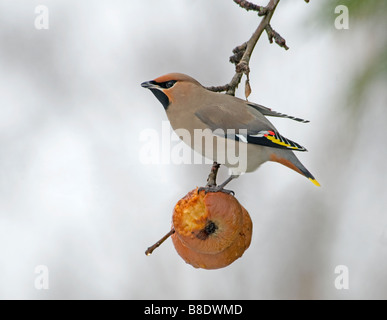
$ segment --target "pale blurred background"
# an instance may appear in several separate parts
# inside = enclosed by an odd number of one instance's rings
[[[272,27],[285,38],[290,51],[269,43],[264,33],[253,54],[250,65],[252,93],[249,99],[278,111],[312,120],[308,125],[280,118],[272,120],[283,135],[306,146],[310,152],[297,155],[323,186],[318,188],[296,173],[278,164],[265,164],[257,171],[232,182],[229,186],[249,212],[254,224],[252,244],[244,256],[225,269],[211,271],[194,269],[178,256],[169,239],[148,258],[143,251],[169,231],[173,205],[190,190],[205,183],[211,165],[144,165],[139,160],[141,130],[152,129],[161,133],[161,121],[167,119],[161,104],[139,83],[173,71],[187,73],[206,85],[224,85],[233,77],[234,67],[228,61],[232,49],[250,38],[260,20],[255,13],[243,10],[230,0],[66,1],[0,1],[0,299],[354,299],[387,298],[387,194],[385,166],[387,155],[387,77],[386,0],[366,1],[281,1],[272,20]],[[45,4],[49,10],[49,30],[35,30],[35,6]],[[336,265],[347,265],[349,272],[349,290],[337,290],[334,286]],[[336,30],[334,23],[338,3],[349,7],[349,30]],[[34,285],[37,265],[47,265],[49,272],[49,290],[37,290]],[[219,180],[226,177],[228,171],[222,168]],[[242,85],[236,95],[243,97]],[[255,1],[264,6],[267,1]]]

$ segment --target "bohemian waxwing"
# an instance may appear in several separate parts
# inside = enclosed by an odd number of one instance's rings
[[[279,113],[263,106],[240,99],[230,95],[210,91],[203,87],[198,81],[187,75],[179,73],[171,73],[147,82],[141,83],[142,87],[150,89],[163,106],[172,127],[180,138],[193,149],[211,160],[227,166],[231,172],[230,177],[222,184],[210,191],[219,191],[230,181],[245,172],[250,172],[255,170],[263,163],[267,161],[274,161],[282,164],[305,176],[317,186],[320,186],[313,176],[302,164],[292,151],[307,151],[304,147],[281,136],[273,125],[265,116],[289,118],[304,123],[309,121]],[[196,138],[195,131],[203,134],[203,138]],[[190,139],[182,133],[182,129],[189,132]]]

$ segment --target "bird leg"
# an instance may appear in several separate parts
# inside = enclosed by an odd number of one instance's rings
[[[216,180],[217,174],[220,166],[221,165],[216,162],[214,162],[209,175],[207,179],[207,183],[206,187],[202,187],[198,188],[198,192],[203,191],[205,191],[205,193],[212,192],[223,192],[225,193],[235,195],[234,191],[224,189],[225,186],[233,179],[239,177],[236,175],[232,175],[221,184],[219,185],[216,184]]]
[[[234,179],[238,177],[238,175],[230,175],[223,183],[218,186],[222,191],[224,187],[230,182]]]

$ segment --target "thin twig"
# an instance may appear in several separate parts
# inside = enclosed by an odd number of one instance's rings
[[[225,92],[230,95],[235,95],[236,89],[241,81],[243,74],[244,74],[248,77],[250,71],[249,64],[250,59],[255,46],[264,30],[268,32],[269,39],[272,43],[273,38],[278,44],[288,50],[288,48],[284,39],[270,27],[270,21],[275,10],[280,0],[270,0],[266,7],[259,6],[244,0],[232,0],[237,4],[248,11],[251,10],[258,11],[258,15],[262,16],[264,15],[259,25],[249,40],[241,45],[233,49],[233,54],[230,58],[231,63],[235,64],[235,70],[236,72],[228,85],[207,87],[208,90],[219,92]]]
[[[211,91],[218,92],[223,92],[228,90],[229,88],[229,84],[225,84],[227,85],[219,86],[214,86],[206,87],[206,89]]]
[[[265,15],[267,12],[267,8],[266,8],[262,6],[256,5],[250,2],[243,0],[232,0],[236,3],[241,7],[249,11],[249,10],[258,11],[258,15],[261,16]]]
[[[274,30],[273,30],[270,24],[269,23],[266,27],[266,30],[268,37],[270,43],[273,43],[273,37],[275,41],[280,47],[286,48],[284,49],[287,50],[290,48],[286,45],[286,40],[280,36],[281,35]]]
[[[235,91],[239,84],[243,75],[249,73],[249,63],[251,56],[256,44],[260,37],[262,33],[266,28],[269,24],[273,14],[280,0],[270,0],[268,4],[265,8],[267,9],[266,15],[262,19],[262,20],[256,30],[246,44],[246,48],[240,61],[236,66],[236,72],[229,84],[229,88],[226,93],[230,95],[235,95]],[[237,0],[233,1],[239,4]]]
[[[220,166],[221,165],[216,162],[214,162],[209,175],[207,179],[207,187],[216,186],[216,180],[217,174]]]
[[[247,46],[247,42],[246,42],[241,45],[234,48],[233,51],[234,55],[229,58],[229,61],[234,64],[236,65],[240,62],[242,58],[244,53],[245,53]]]
[[[149,247],[148,248],[145,252],[145,253],[147,256],[151,255],[154,250],[158,247],[173,234],[175,233],[175,230],[172,228],[167,234],[153,245]]]

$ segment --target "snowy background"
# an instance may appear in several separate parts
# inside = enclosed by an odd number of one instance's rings
[[[173,205],[191,189],[204,184],[211,165],[142,164],[139,160],[141,130],[152,129],[161,133],[161,121],[168,120],[161,105],[140,83],[172,71],[188,73],[204,85],[224,85],[233,77],[234,67],[228,61],[232,48],[248,40],[259,22],[256,13],[243,10],[230,0],[66,1],[0,1],[0,299],[59,299],[334,299],[387,298],[387,198],[386,175],[387,95],[385,77],[376,79],[357,100],[357,106],[348,98],[352,81],[381,46],[384,35],[377,32],[377,17],[373,27],[363,20],[350,17],[350,30],[337,30],[333,23],[321,23],[316,17],[328,14],[321,8],[321,2],[281,1],[272,19],[272,27],[286,39],[290,51],[269,43],[264,33],[253,54],[250,65],[252,94],[248,99],[279,111],[311,120],[307,125],[283,119],[273,119],[274,124],[283,135],[307,147],[308,153],[299,154],[300,159],[323,186],[318,188],[297,173],[275,163],[264,164],[259,170],[232,182],[229,186],[251,215],[254,225],[252,244],[243,256],[227,268],[211,271],[194,269],[178,256],[169,239],[148,258],[143,251],[169,231]],[[35,6],[45,4],[49,10],[49,30],[38,30],[34,28]],[[337,290],[334,286],[336,265],[347,265],[349,272],[349,290]],[[37,290],[34,285],[37,265],[46,265],[49,271],[49,290]],[[332,21],[336,17],[333,4],[328,11]],[[223,168],[218,181],[227,176],[227,170]],[[243,97],[243,85],[236,94]]]

